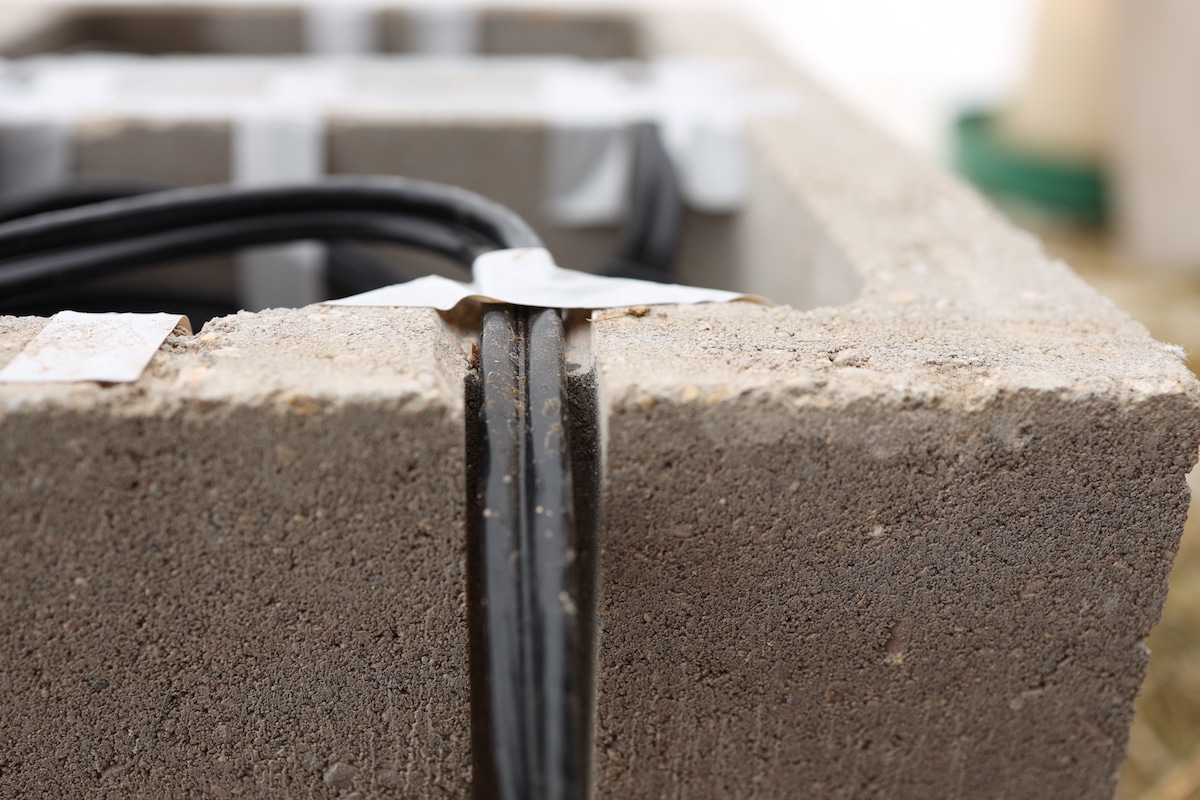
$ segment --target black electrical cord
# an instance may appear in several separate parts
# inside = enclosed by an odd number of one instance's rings
[[[588,696],[578,668],[583,626],[578,612],[581,591],[566,408],[563,321],[555,310],[492,307],[484,314],[480,350],[480,396],[478,402],[478,469],[470,489],[472,584],[480,613],[472,674],[475,703],[476,800],[575,800],[587,797],[585,750]]]
[[[305,238],[331,241],[326,274],[336,294],[353,294],[415,277],[395,270],[346,244],[341,237],[387,241],[434,251],[468,268],[477,254],[496,245],[497,236],[525,235],[519,218],[506,209],[464,190],[402,178],[335,178],[309,186],[248,189],[209,187],[169,190],[137,181],[102,181],[73,185],[0,206],[0,287],[7,301],[0,301],[1,309],[21,310],[13,296],[35,291],[46,308],[53,306],[54,288],[71,289],[82,279],[245,246]],[[665,282],[673,281],[672,264],[679,246],[683,209],[678,181],[656,125],[646,123],[634,127],[635,163],[631,208],[618,252],[600,267],[601,274]],[[448,226],[445,236],[422,224],[361,216],[369,211],[410,214]],[[340,211],[356,214],[357,224],[326,215]],[[516,220],[518,229],[503,231]],[[301,237],[299,227],[312,225]],[[234,303],[218,303],[232,311]]]
[[[187,316],[195,327],[215,317],[236,314],[240,306],[230,298],[217,295],[204,296],[191,292],[187,293],[98,286],[83,284],[79,286],[61,287],[53,290],[0,298],[0,315],[51,316],[65,308],[86,313],[112,312],[131,313],[153,313],[167,311]]]
[[[20,195],[0,201],[0,223],[30,216],[164,190],[165,186],[147,182],[128,180],[113,180],[104,179],[78,181]]]
[[[28,253],[18,258],[0,259],[0,292],[32,291],[173,260],[196,257],[246,247],[302,240],[331,240],[352,239],[385,241],[417,248],[443,256],[467,266],[483,253],[506,245],[455,225],[378,212],[311,211],[250,217],[163,229],[150,233]],[[0,252],[4,249],[6,225],[0,225]]]

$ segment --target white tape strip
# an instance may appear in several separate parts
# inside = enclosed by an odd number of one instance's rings
[[[308,52],[321,55],[359,55],[373,52],[377,49],[376,44],[375,12],[373,8],[354,0],[338,0],[334,2],[315,0],[304,9],[305,36]]]
[[[235,123],[234,130],[232,174],[235,183],[247,186],[259,186],[315,179],[324,172],[324,130],[320,118],[304,109],[268,107],[243,114]],[[311,242],[300,242],[293,244],[252,249],[239,254],[237,278],[240,304],[249,311],[273,307],[298,307],[315,303],[324,296],[324,273],[325,247]]]
[[[478,10],[464,6],[452,5],[428,5],[411,8],[408,18],[410,22],[408,48],[414,54],[446,57],[471,55],[479,52],[481,47],[481,27]]]
[[[634,155],[627,127],[637,113],[631,105],[628,87],[619,75],[607,70],[597,70],[581,65],[570,65],[551,72],[543,82],[542,93],[550,128],[547,152],[546,187],[546,213],[555,224],[571,227],[603,226],[616,224],[624,216]]]
[[[325,305],[403,307],[421,307],[448,310],[465,300],[505,303],[532,307],[598,309],[639,305],[688,304],[742,300],[767,303],[764,299],[732,292],[627,279],[603,277],[561,268],[556,265],[548,251],[540,248],[523,248],[494,251],[480,256],[473,265],[473,282],[460,283],[437,276],[431,276],[341,299],[325,301]]]
[[[67,119],[51,119],[31,120],[27,119],[0,122],[0,196],[14,196],[46,189],[64,183],[69,179],[72,169],[73,127]]]
[[[609,226],[618,223],[625,214],[633,156],[633,150],[628,130],[623,124],[597,124],[591,127],[582,125],[556,125],[551,129],[548,143],[547,196],[547,214],[556,225],[571,227]]]
[[[665,146],[678,173],[683,195],[690,207],[710,213],[730,213],[740,210],[745,204],[749,189],[748,165],[742,128],[746,99],[725,72],[713,65],[688,61],[668,62],[656,65],[656,105]]]
[[[64,311],[53,316],[46,325],[0,373],[0,383],[84,382],[89,381],[112,383],[137,381],[168,335],[181,323],[190,333],[190,324],[186,317],[169,314],[128,314],[108,313],[92,314]]]

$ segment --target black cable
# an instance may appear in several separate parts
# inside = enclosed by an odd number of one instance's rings
[[[555,310],[491,307],[484,315],[481,335],[477,449],[478,469],[469,486],[471,571],[479,622],[472,631],[474,732],[476,752],[476,800],[580,800],[587,796],[585,751],[588,694],[580,679],[581,620],[578,611],[580,593],[570,451],[567,433],[563,322]]]
[[[541,247],[541,240],[518,215],[501,205],[459,187],[395,177],[357,176],[328,178],[321,181],[296,185],[248,188],[221,186],[190,187],[134,196],[0,223],[0,250],[6,262],[27,255],[61,249],[84,247],[197,225],[273,215],[344,212],[359,214],[378,213],[419,219],[476,234],[497,248]]]
[[[384,213],[339,211],[294,213],[238,219],[165,229],[143,235],[30,253],[18,258],[0,260],[0,293],[36,291],[77,280],[158,264],[166,261],[201,256],[245,247],[301,240],[325,240],[352,239],[386,241],[418,248],[444,256],[468,267],[479,254],[499,248],[474,232],[443,223]],[[0,249],[5,239],[0,226]]]
[[[157,313],[167,311],[187,316],[195,329],[215,317],[235,314],[241,307],[230,298],[219,296],[198,296],[194,293],[102,287],[84,284],[79,286],[60,287],[50,291],[38,292],[0,299],[0,315],[50,316],[66,308],[81,312]]]
[[[112,200],[164,190],[164,186],[147,182],[127,180],[83,180],[20,195],[0,202],[0,222]]]

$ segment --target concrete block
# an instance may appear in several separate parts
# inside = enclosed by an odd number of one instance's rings
[[[411,797],[465,794],[470,771],[465,603],[463,386],[467,358],[433,312],[310,308],[214,320],[200,336],[170,338],[137,385],[0,386],[0,445],[4,465],[0,491],[0,674],[0,796],[331,796],[344,789]],[[41,328],[44,319],[0,318],[0,357],[6,362]]]
[[[577,360],[594,360],[607,441],[597,614],[595,785],[596,797],[1109,797],[1188,500],[1185,478],[1200,442],[1200,388],[1177,356],[1000,218],[965,186],[893,145],[764,52],[760,42],[725,19],[668,14],[633,17],[642,53],[735,58],[753,64],[757,82],[803,95],[802,113],[747,124],[752,195],[740,215],[692,217],[685,260],[700,280],[763,292],[787,306],[658,307],[645,316],[608,314],[574,337]],[[459,334],[432,312],[308,308],[216,319],[199,336],[170,339],[137,385],[0,388],[0,549],[0,794],[170,794],[421,797],[470,793],[463,529],[463,391],[469,368]],[[541,134],[537,126],[400,130],[335,124],[330,159],[346,171],[442,168],[517,205],[531,192]],[[9,359],[40,329],[41,319],[0,320],[0,362]],[[488,148],[496,173],[458,154]],[[593,246],[577,237],[555,248]]]

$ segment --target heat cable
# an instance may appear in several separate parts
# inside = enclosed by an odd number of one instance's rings
[[[475,708],[476,800],[572,800],[586,797],[586,738],[588,693],[577,668],[584,639],[579,611],[581,590],[565,386],[563,322],[557,311],[496,306],[484,313],[480,347],[479,468],[472,486],[469,541],[473,554],[471,581],[480,612],[482,638],[473,671],[473,692],[487,700]]]

